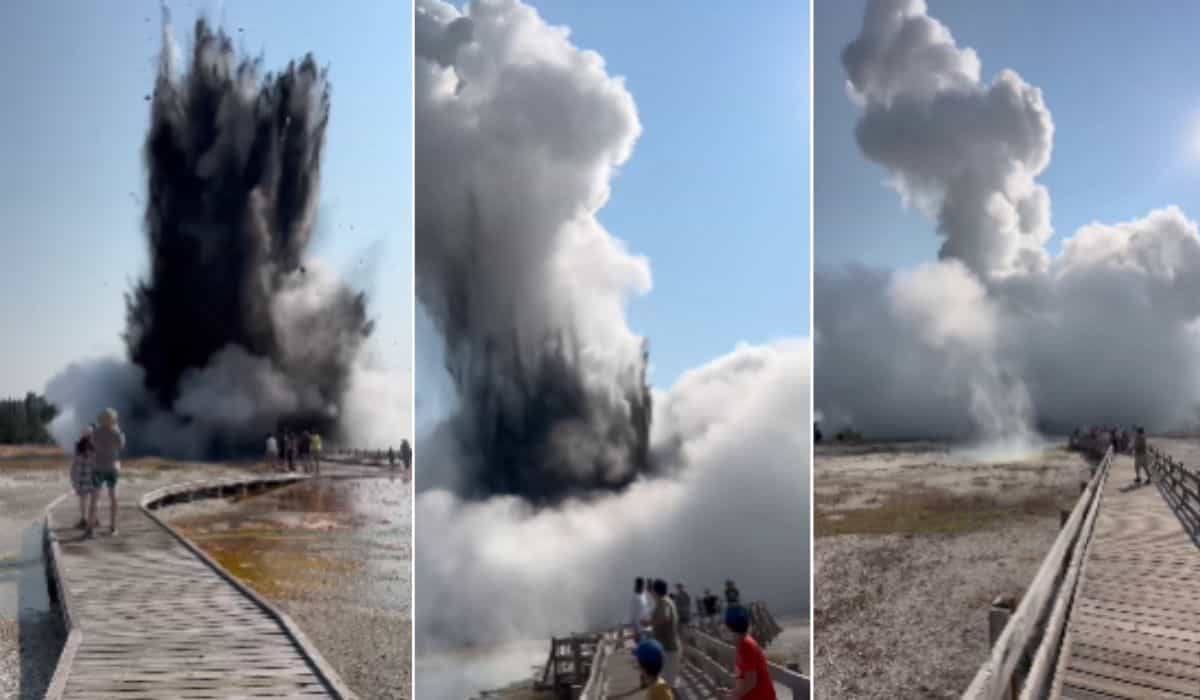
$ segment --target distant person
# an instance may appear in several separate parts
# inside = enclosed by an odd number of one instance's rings
[[[125,436],[119,427],[117,411],[109,407],[99,416],[99,423],[93,434],[93,441],[95,452],[95,460],[93,480],[96,489],[91,495],[90,523],[98,524],[97,512],[99,491],[104,487],[108,489],[110,508],[110,530],[112,535],[117,535],[117,487],[120,468],[119,457],[126,444]],[[87,534],[92,532],[90,527]]]
[[[682,626],[691,624],[692,601],[683,583],[677,583],[674,599],[679,616],[679,622]]]
[[[400,447],[400,459],[403,464],[406,471],[411,471],[412,467],[413,451],[411,446],[407,439],[402,439]]]
[[[311,435],[308,430],[304,430],[298,438],[297,443],[298,461],[300,462],[302,470],[306,473],[311,473]]]
[[[268,434],[266,437],[265,456],[272,469],[279,470],[281,465],[280,461],[279,446],[274,434]]]
[[[726,607],[740,606],[740,592],[733,580],[727,580],[725,584],[725,597]]]
[[[638,665],[642,684],[647,689],[645,697],[649,700],[675,700],[675,693],[663,676],[664,658],[664,651],[660,643],[653,640],[645,640],[638,644],[634,651],[634,655]]]
[[[635,578],[634,592],[630,603],[629,614],[629,620],[633,631],[632,636],[635,641],[640,640],[642,636],[643,623],[646,617],[647,604],[646,606],[645,580],[641,577]]]
[[[314,431],[311,437],[310,446],[312,465],[313,463],[314,473],[318,476],[320,475],[321,455],[323,448],[323,442],[320,434]]]
[[[725,614],[725,625],[735,638],[735,685],[729,697],[744,700],[776,700],[776,695],[765,655],[759,645],[749,634],[750,619],[747,610],[739,605],[728,608]]]
[[[91,532],[93,524],[89,517],[89,501],[96,488],[94,481],[94,468],[95,450],[93,442],[94,425],[90,425],[82,431],[81,435],[74,448],[74,456],[70,471],[70,478],[72,487],[79,499],[80,519],[76,527]]]
[[[393,448],[389,446],[387,454],[389,468],[394,469],[396,465],[395,452]]]
[[[706,589],[704,600],[704,604],[706,616],[711,620],[718,614],[718,610],[719,600],[718,596],[712,593],[711,590]]]
[[[664,658],[662,672],[662,676],[671,688],[677,688],[681,653],[681,644],[679,636],[679,620],[677,608],[668,595],[669,588],[666,580],[656,579],[651,586],[652,602],[652,609],[650,620],[653,637],[662,645]]]
[[[1146,482],[1150,483],[1149,458],[1147,440],[1144,432],[1144,428],[1138,426],[1134,446],[1135,468],[1135,483],[1141,484],[1141,474],[1144,470],[1146,474]]]
[[[814,423],[814,442],[819,443],[821,442],[823,435],[819,425],[819,423]]]
[[[288,470],[290,472],[295,472],[296,448],[296,438],[290,431],[285,433],[284,442],[284,448]]]

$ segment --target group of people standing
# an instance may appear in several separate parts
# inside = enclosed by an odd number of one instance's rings
[[[1070,437],[1069,446],[1074,449],[1094,449],[1101,453],[1110,446],[1114,454],[1127,454],[1134,457],[1135,477],[1135,485],[1143,482],[1142,474],[1145,473],[1145,483],[1151,482],[1149,450],[1144,427],[1135,425],[1132,430],[1113,425],[1100,427],[1094,427],[1084,430],[1076,429]]]
[[[274,434],[268,434],[266,440],[266,459],[276,470],[296,472],[298,462],[302,471],[319,475],[323,448],[323,442],[320,434],[315,431],[304,430],[299,436],[285,429],[281,440],[277,440]]]
[[[637,642],[634,652],[648,700],[675,700],[683,656],[683,645],[680,629],[691,624],[692,599],[683,583],[675,583],[675,593],[670,593],[666,580],[637,577],[630,609],[630,622],[634,638]],[[764,653],[749,633],[750,621],[749,612],[742,605],[736,584],[730,579],[725,586],[724,625],[734,638],[736,647],[736,684],[729,697],[735,700],[775,700],[776,696]],[[720,611],[721,600],[707,589],[704,596],[695,601],[697,613],[701,619],[715,620]]]
[[[108,490],[110,509],[109,525],[112,536],[118,535],[117,520],[117,487],[120,471],[119,459],[126,442],[124,433],[120,429],[117,412],[111,408],[102,412],[96,422],[84,429],[75,446],[70,475],[72,487],[79,500],[80,518],[75,527],[84,530],[84,539],[92,538],[99,525],[98,508],[99,493],[104,487]]]

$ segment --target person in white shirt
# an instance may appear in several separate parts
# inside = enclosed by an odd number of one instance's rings
[[[279,450],[277,440],[273,434],[268,434],[266,441],[266,458],[273,468],[277,469],[280,467],[279,458]]]
[[[629,615],[630,626],[632,627],[632,636],[635,642],[641,639],[644,622],[647,617],[647,608],[645,584],[645,580],[641,577],[635,578],[635,587],[633,597],[631,601]]]

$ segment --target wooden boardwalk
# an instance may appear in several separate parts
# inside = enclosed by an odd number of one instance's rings
[[[1133,458],[1118,455],[1113,459],[1075,593],[1057,666],[1052,697],[1085,700],[1121,698],[1139,699],[1166,698],[1200,699],[1200,552],[1156,484],[1131,488],[1134,476]]]
[[[107,534],[107,495],[101,495],[101,528],[94,539],[84,540],[73,526],[79,515],[74,497],[63,498],[47,510],[48,560],[57,577],[57,592],[68,628],[68,639],[47,698],[77,700],[139,700],[237,698],[347,698],[354,697],[329,666],[286,618],[239,584],[141,507],[144,496],[157,497],[135,483],[122,485],[117,537]],[[230,485],[264,477],[248,475],[245,479],[224,479],[220,483]],[[268,481],[295,477],[265,477]]]

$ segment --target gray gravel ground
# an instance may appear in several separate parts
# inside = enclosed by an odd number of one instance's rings
[[[1081,471],[1087,468],[1078,457],[1053,446],[1042,454],[1018,460],[990,463],[960,459],[938,444],[901,444],[818,449],[814,463],[818,535],[814,543],[814,696],[824,698],[960,698],[989,651],[987,621],[990,604],[998,595],[1021,596],[1058,534],[1058,508],[1070,508],[1077,497]]]
[[[65,484],[59,474],[43,469],[27,469],[23,465],[0,459],[0,698],[7,700],[32,700],[43,696],[65,639],[58,617],[50,611],[41,552],[41,518],[43,508],[61,493]]]
[[[990,602],[999,595],[1019,596],[1032,578],[1058,533],[1057,518],[1030,519],[1002,530],[945,536],[843,536],[818,539],[815,548],[815,696],[825,698],[959,698],[988,654],[987,621]]]

